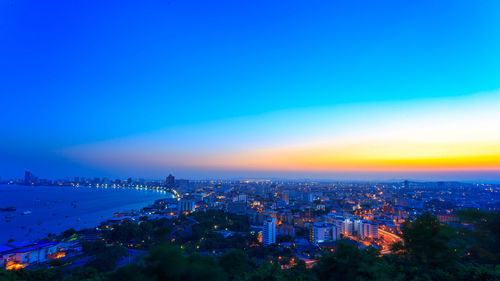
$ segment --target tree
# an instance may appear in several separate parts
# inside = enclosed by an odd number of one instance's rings
[[[219,255],[217,259],[219,264],[223,269],[228,276],[230,280],[244,280],[246,275],[247,275],[250,268],[248,262],[248,257],[243,251],[239,250],[232,250],[230,251]]]
[[[110,280],[115,280],[140,281],[144,281],[155,280],[150,277],[152,276],[147,276],[143,271],[142,267],[136,264],[132,264],[130,265],[124,266],[117,269],[117,271],[112,274],[111,275]]]
[[[212,256],[206,255],[192,254],[187,257],[188,265],[189,263],[188,269],[184,272],[183,276],[183,280],[188,281],[196,281],[200,280],[209,281],[224,281],[228,279],[223,269],[219,266],[217,262]]]
[[[223,281],[227,279],[222,269],[214,258],[210,256],[204,256],[193,254],[186,257],[185,253],[179,248],[175,246],[165,244],[152,249],[147,257],[146,257],[144,265],[141,269],[143,275],[152,280],[186,281],[195,280],[204,280]]]
[[[250,280],[255,281],[282,281],[286,280],[283,272],[278,264],[274,263],[265,263],[261,265],[252,273],[251,277],[250,275]]]
[[[104,241],[99,240],[92,242],[85,241],[82,245],[82,249],[83,253],[91,258],[86,265],[95,269],[101,272],[112,270],[115,268],[119,258],[127,254],[127,249],[120,246],[110,246],[108,247]]]
[[[100,240],[99,240],[91,242],[92,241],[84,241],[82,244],[82,250],[84,254],[89,255],[95,255],[100,252],[104,251],[106,248],[107,247],[105,242]]]
[[[62,232],[61,235],[64,238],[68,238],[74,234],[76,234],[77,233],[75,229],[73,228],[69,228],[71,229],[68,229]]]
[[[455,234],[454,230],[451,227],[441,224],[436,217],[428,213],[426,213],[417,217],[414,222],[406,221],[402,226],[402,232],[403,244],[397,245],[395,249],[400,251],[403,256],[409,259],[414,263],[424,267],[437,268],[442,268],[453,267],[458,260],[459,256],[457,244],[453,243]]]
[[[339,280],[381,280],[388,279],[388,274],[386,265],[383,259],[379,257],[379,252],[375,249],[371,247],[365,250],[361,250],[355,245],[342,241],[341,240],[333,253],[325,252],[320,259],[314,269],[318,280],[322,281]]]
[[[500,276],[499,271],[495,272],[494,266],[483,266],[468,262],[467,259],[460,259],[461,250],[459,245],[464,244],[460,241],[467,241],[470,234],[465,233],[458,231],[461,235],[457,237],[457,230],[447,225],[440,224],[436,217],[429,214],[424,214],[411,221],[405,222],[402,227],[403,236],[403,242],[392,247],[396,254],[390,257],[397,268],[396,272],[402,272],[406,279],[420,280],[497,280]]]
[[[473,209],[468,210],[461,210],[458,215],[461,221],[466,224],[472,226],[472,228],[459,228],[459,236],[464,240],[467,249],[465,257],[468,260],[481,263],[495,264],[496,265],[500,264],[500,213],[496,212],[489,212]]]
[[[285,278],[286,280],[297,281],[309,281],[316,280],[312,270],[306,268],[306,265],[304,261],[300,259],[296,258],[294,258],[295,265],[289,269],[284,271]]]
[[[188,264],[186,259],[180,248],[167,244],[152,248],[145,260],[145,265],[143,269],[144,274],[154,280],[169,280],[173,281],[182,280],[183,275],[187,268]]]
[[[71,275],[67,276],[62,280],[65,281],[83,281],[81,280],[90,281],[104,281],[108,280],[107,275],[108,274],[103,273],[99,273],[95,268],[89,267],[84,267],[86,268],[78,269],[71,271]],[[53,279],[56,280],[60,280],[58,279]]]
[[[127,254],[127,250],[125,248],[118,246],[111,246],[104,249],[96,253],[93,259],[91,259],[86,265],[96,269],[100,272],[114,270],[116,266],[119,259]]]

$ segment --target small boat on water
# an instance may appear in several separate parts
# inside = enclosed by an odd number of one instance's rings
[[[6,207],[2,207],[1,206],[0,211],[5,212],[9,212],[16,211],[17,209],[17,208],[13,206],[10,206]]]
[[[22,211],[21,215],[28,215],[32,214],[32,212],[28,210],[23,212]]]

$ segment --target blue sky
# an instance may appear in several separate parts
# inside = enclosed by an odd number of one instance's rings
[[[99,165],[60,153],[77,148],[156,132],[201,130],[242,118],[253,119],[256,127],[273,124],[275,112],[313,111],[326,107],[341,108],[355,104],[367,104],[376,109],[378,104],[405,101],[409,111],[423,100],[435,103],[478,93],[490,93],[500,89],[500,21],[500,3],[496,1],[421,1],[409,3],[404,1],[150,1],[16,1],[0,2],[0,81],[2,97],[0,155],[0,175],[7,177],[21,176],[25,168],[41,176],[53,177],[71,175],[141,176],[155,164],[151,163],[133,173],[135,165],[124,169]],[[256,174],[238,166],[233,172],[225,174],[226,167],[188,167],[170,163],[154,167],[156,172],[146,175],[153,177],[172,171],[187,177],[207,176],[207,169],[220,176]],[[195,155],[206,141],[189,137],[179,138],[178,145],[189,144],[183,149]],[[224,135],[233,136],[237,125],[225,130],[216,130],[220,136],[208,147],[225,146]],[[352,121],[332,120],[343,124],[348,128]],[[491,179],[498,171],[489,171]],[[489,97],[480,101],[488,105]],[[311,125],[321,120],[312,118]],[[266,176],[275,174],[266,170]],[[443,110],[450,108],[443,103]]]

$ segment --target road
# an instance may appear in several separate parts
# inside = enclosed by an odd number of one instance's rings
[[[396,235],[389,232],[385,231],[381,229],[379,229],[379,234],[383,235],[384,237],[388,237],[395,242],[403,241],[402,240],[402,238]]]
[[[402,240],[402,238],[392,233],[379,229],[379,235],[383,237],[386,242],[388,242],[387,244],[383,245],[381,252],[381,254],[387,254],[391,253],[390,246],[391,245],[397,242],[403,241]]]

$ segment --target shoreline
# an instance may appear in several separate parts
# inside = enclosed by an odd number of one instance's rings
[[[4,235],[0,239],[0,243],[4,244],[11,239],[17,242],[22,241],[33,241],[47,238],[51,234],[57,235],[66,230],[72,228],[76,230],[90,229],[96,227],[101,223],[113,218],[115,213],[132,212],[140,212],[145,208],[152,205],[156,200],[174,197],[170,192],[163,191],[158,194],[147,193],[144,199],[137,201],[137,196],[134,191],[141,191],[156,192],[155,190],[147,189],[92,187],[80,187],[64,186],[65,191],[54,190],[60,186],[42,186],[49,189],[48,193],[44,188],[44,193],[31,194],[31,199],[35,199],[31,206],[15,204],[16,202],[0,200],[0,205],[16,206],[17,210],[13,212],[0,212],[4,217],[0,217],[0,226]],[[30,186],[19,185],[19,195],[15,195],[18,191],[6,190],[5,185],[0,185],[0,191],[7,195],[21,197],[32,189]],[[52,199],[49,195],[57,193],[60,198]],[[33,213],[27,215],[21,215],[27,210]],[[36,195],[45,196],[42,200]],[[8,220],[3,218],[8,216],[12,216]],[[124,202],[116,204],[120,200]],[[103,190],[103,193],[96,193]],[[78,188],[78,190],[71,189]]]

